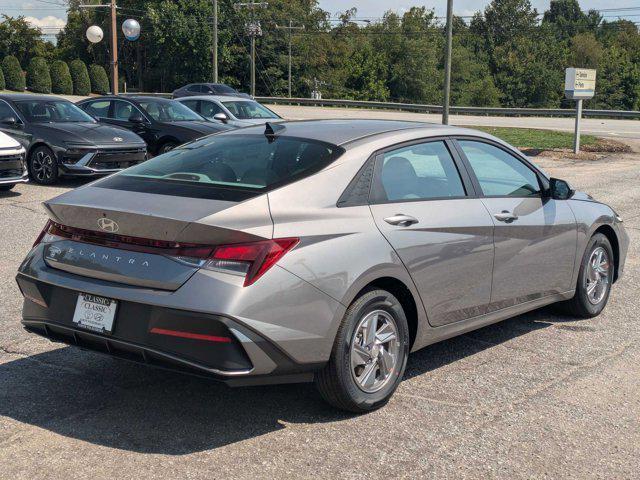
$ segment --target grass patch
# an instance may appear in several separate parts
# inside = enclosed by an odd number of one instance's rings
[[[476,126],[471,128],[483,131],[499,138],[510,144],[520,148],[543,150],[560,149],[573,148],[574,133],[549,130],[520,128]],[[581,137],[581,145],[586,147],[591,145],[595,146],[599,141],[598,137],[583,134]]]

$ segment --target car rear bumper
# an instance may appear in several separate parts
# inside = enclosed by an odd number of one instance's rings
[[[127,301],[119,301],[113,332],[101,334],[78,327],[72,320],[79,292],[41,282],[18,273],[17,281],[24,298],[22,326],[28,331],[58,342],[157,367],[210,378],[224,382],[231,386],[312,381],[314,372],[322,364],[298,364],[271,342],[253,330],[234,319],[223,316],[143,304]]]

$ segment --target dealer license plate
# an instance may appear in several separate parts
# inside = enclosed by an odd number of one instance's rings
[[[116,300],[90,294],[80,293],[78,296],[77,302],[73,318],[73,322],[80,327],[99,333],[111,333],[113,328],[117,304]]]

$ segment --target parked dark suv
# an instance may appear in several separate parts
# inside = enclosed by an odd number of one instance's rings
[[[146,147],[144,141],[136,134],[119,127],[101,124],[69,101],[53,96],[26,94],[0,94],[0,130],[16,139],[25,147],[27,164],[31,180],[41,184],[54,184],[60,175],[83,176],[92,176],[110,174],[144,161],[146,157]]]
[[[171,150],[177,146],[209,134],[234,128],[223,124],[210,122],[176,100],[146,96],[106,96],[81,101],[77,105],[83,110],[97,118],[100,122],[109,123],[131,130],[143,138],[151,155],[157,155]]]
[[[188,96],[203,95],[214,95],[235,96],[247,98],[251,98],[251,96],[244,93],[239,92],[235,89],[225,84],[215,83],[191,83],[193,84],[188,84],[178,89],[174,90],[173,94],[173,98],[179,98]]]

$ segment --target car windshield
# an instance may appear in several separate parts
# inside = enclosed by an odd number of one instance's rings
[[[227,101],[222,103],[237,119],[256,119],[281,118],[270,110],[262,105],[254,101]]]
[[[184,105],[177,101],[160,101],[151,99],[138,101],[139,104],[146,113],[152,118],[157,121],[163,122],[180,121],[199,121],[204,120],[203,118]]]
[[[63,122],[81,122],[96,123],[94,119],[71,102],[60,100],[27,100],[16,102],[18,110],[26,117],[27,121],[40,123]]]
[[[335,160],[344,150],[337,146],[303,138],[285,137],[269,138],[261,134],[224,134],[210,136],[184,145],[141,164],[130,168],[102,183],[103,187],[203,198],[218,198],[205,190],[228,190],[224,198],[234,197],[228,191],[261,193],[312,174]],[[184,188],[177,189],[176,184]]]

